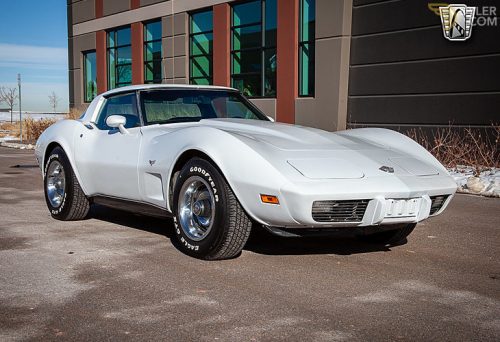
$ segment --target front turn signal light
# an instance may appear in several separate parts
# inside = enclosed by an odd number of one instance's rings
[[[261,194],[260,196],[261,200],[263,203],[272,204],[278,205],[279,203],[278,197],[277,196]]]

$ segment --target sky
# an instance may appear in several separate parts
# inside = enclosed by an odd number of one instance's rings
[[[17,87],[17,73],[21,74],[22,111],[53,111],[49,103],[48,96],[54,91],[60,100],[56,110],[60,112],[67,111],[69,106],[68,93],[68,81],[66,0],[0,0],[0,86]],[[5,103],[0,103],[0,108],[6,108]]]

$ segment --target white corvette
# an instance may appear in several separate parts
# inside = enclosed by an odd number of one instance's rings
[[[456,185],[443,166],[427,151],[411,139],[392,130],[365,128],[332,133],[316,129],[273,122],[234,89],[218,87],[152,85],[119,88],[97,96],[80,119],[59,121],[44,132],[36,143],[36,157],[43,172],[46,202],[53,217],[62,220],[77,220],[86,217],[92,202],[153,215],[173,216],[178,245],[186,254],[205,259],[224,259],[238,255],[248,239],[253,222],[260,224],[272,232],[284,236],[300,236],[313,233],[352,232],[379,243],[396,244],[405,239],[418,222],[441,213],[447,206],[456,190]]]

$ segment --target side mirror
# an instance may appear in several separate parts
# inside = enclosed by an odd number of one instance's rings
[[[126,118],[124,116],[118,115],[112,115],[106,118],[106,125],[113,128],[118,128],[121,134],[127,134],[129,133],[127,129],[125,127],[126,122]]]
[[[267,117],[271,122],[275,122],[275,119],[272,117],[267,115]]]

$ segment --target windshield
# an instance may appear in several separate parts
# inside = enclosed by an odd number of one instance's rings
[[[198,121],[202,119],[225,118],[234,118],[256,120],[268,120],[268,118],[240,94],[234,91],[218,90],[180,89],[168,89],[166,90],[154,90],[141,92],[141,105],[145,125],[160,124],[179,122],[189,122]]]

